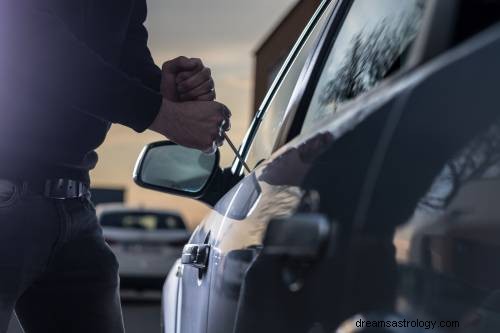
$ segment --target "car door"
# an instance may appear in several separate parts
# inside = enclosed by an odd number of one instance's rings
[[[379,246],[393,242],[396,253],[387,252],[387,259],[392,258],[392,268],[386,279],[392,282],[395,308],[400,320],[411,320],[423,330],[431,328],[448,332],[496,332],[500,329],[499,286],[499,229],[500,213],[498,209],[500,139],[497,95],[498,77],[498,55],[500,51],[500,31],[498,26],[476,36],[446,55],[446,60],[452,63],[434,74],[434,78],[416,90],[404,103],[395,126],[382,150],[385,156],[378,166],[370,189],[366,194],[365,210],[359,217],[359,227],[373,239],[378,239]],[[439,102],[431,96],[440,93]]]
[[[417,36],[424,8],[424,1],[410,1],[404,6],[400,6],[400,1],[387,1],[376,6],[371,0],[340,1],[337,7],[332,7],[333,15],[316,51],[300,76],[299,83],[310,83],[311,94],[304,93],[302,98],[310,100],[304,105],[293,100],[301,96],[289,96],[287,103],[281,105],[283,117],[273,122],[273,103],[261,115],[260,124],[245,155],[247,164],[255,168],[217,203],[203,226],[211,231],[211,253],[209,265],[211,273],[208,321],[208,332],[287,331],[299,331],[311,323],[305,320],[300,323],[288,318],[298,307],[274,306],[280,303],[266,302],[266,292],[270,292],[268,285],[277,287],[281,279],[270,267],[268,273],[254,265],[261,253],[263,236],[270,220],[289,217],[299,209],[313,209],[316,205],[314,195],[301,186],[316,158],[343,132],[343,117],[351,116],[350,110],[345,109],[356,97],[360,100],[382,81],[403,68],[406,53]],[[289,137],[288,133],[280,133],[285,129],[291,130],[297,126],[301,129],[297,138],[280,148],[279,139]],[[359,73],[350,73],[347,68],[352,67],[353,52],[359,52]],[[376,136],[383,120],[378,119],[365,130]],[[380,64],[369,62],[375,53],[386,49]],[[380,103],[380,98],[372,98],[370,102],[363,100],[367,105]],[[331,82],[339,80],[342,84],[339,89],[331,86]],[[319,130],[320,125],[329,124],[329,129]],[[373,14],[367,23],[365,18],[369,11]],[[387,95],[382,86],[378,95]],[[381,43],[372,46],[373,38]],[[280,100],[279,91],[273,102]],[[395,21],[394,10],[400,14]],[[359,109],[355,116],[361,116]],[[325,92],[333,95],[325,97]]]
[[[220,236],[221,228],[227,218],[224,211],[231,202],[231,198],[236,197],[235,193],[240,193],[240,198],[236,201],[243,203],[238,185],[223,198],[195,230],[188,244],[210,247],[210,256],[206,270],[186,265],[179,268],[177,276],[181,277],[178,292],[176,327],[166,323],[170,329],[174,329],[178,332],[227,332],[234,321],[234,301],[222,306],[227,309],[227,313],[220,317],[220,312],[210,310],[214,287],[214,270],[218,270],[220,257],[219,249],[216,245]],[[318,9],[291,52],[270,91],[266,99],[270,105],[264,104],[250,128],[241,152],[249,151],[250,146],[259,147],[252,150],[253,161],[252,168],[259,161],[270,156],[277,136],[264,131],[269,128],[277,128],[284,117],[286,107],[302,69],[315,45],[335,6],[334,2],[326,0],[321,3]],[[176,289],[173,281],[172,288]],[[211,329],[206,327],[216,327]]]

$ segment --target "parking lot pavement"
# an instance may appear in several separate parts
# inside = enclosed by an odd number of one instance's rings
[[[161,292],[144,293],[122,292],[122,302],[124,319],[126,331],[128,333],[156,333],[160,332],[161,298]]]
[[[154,292],[150,293],[122,292],[122,302],[125,326],[127,333],[156,333],[160,332],[160,316],[161,310],[160,293]],[[8,333],[23,333],[15,317],[11,321],[9,328]]]

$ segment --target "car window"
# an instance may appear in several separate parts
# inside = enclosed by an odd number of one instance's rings
[[[311,131],[328,117],[335,113],[342,104],[355,98],[373,87],[382,80],[399,69],[405,62],[409,47],[414,40],[419,29],[424,9],[425,0],[383,0],[379,1],[367,0],[355,0],[350,9],[331,49],[317,84],[300,133],[307,133]]]
[[[182,220],[179,216],[169,214],[149,213],[108,213],[102,215],[100,221],[102,226],[107,227],[114,227],[128,229],[132,229],[152,231],[157,230],[184,230],[185,226]]]
[[[321,32],[325,26],[330,15],[334,7],[334,1],[332,1],[308,37],[305,43],[295,59],[268,107],[264,111],[262,119],[247,156],[247,163],[251,168],[255,167],[258,163],[270,156],[275,148],[275,144],[281,129],[287,108],[289,102],[298,79],[307,60],[317,42]]]

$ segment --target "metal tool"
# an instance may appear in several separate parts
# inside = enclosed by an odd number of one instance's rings
[[[246,170],[246,171],[250,173],[251,171],[250,169],[242,157],[239,153],[237,148],[234,145],[225,132],[224,133],[224,138],[227,142],[233,151],[236,156],[242,164]]]

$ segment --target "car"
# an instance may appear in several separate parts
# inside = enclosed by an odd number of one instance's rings
[[[444,332],[500,332],[500,121],[500,2],[493,0],[339,0],[322,2],[289,55],[252,122],[238,152],[250,168],[249,172],[238,158],[228,169],[219,166],[219,154],[209,155],[165,141],[148,145],[141,153],[133,175],[136,183],[146,188],[197,199],[212,209],[194,232],[163,286],[163,332],[373,332],[375,326],[377,332],[425,332],[431,328]]]
[[[102,227],[105,240],[119,261],[119,272],[122,289],[161,289],[164,278],[182,252],[182,248],[189,238],[190,234],[182,218],[178,213],[169,211],[130,207],[114,204],[97,205],[98,220]]]

